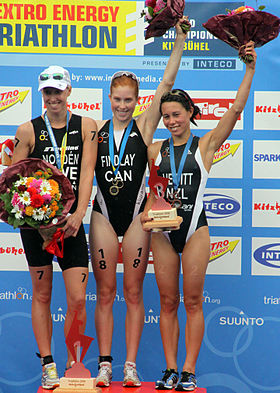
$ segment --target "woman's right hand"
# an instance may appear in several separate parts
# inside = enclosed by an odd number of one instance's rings
[[[140,221],[142,225],[143,230],[147,232],[148,232],[152,231],[150,229],[146,229],[144,226],[145,223],[153,221],[153,218],[149,217],[147,213],[144,210],[141,214],[140,219]]]

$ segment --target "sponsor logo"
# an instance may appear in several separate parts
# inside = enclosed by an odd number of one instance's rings
[[[211,262],[220,257],[221,257],[229,252],[233,252],[239,242],[239,240],[236,240],[230,241],[226,239],[225,240],[212,243],[211,242],[210,249],[210,259],[209,261]]]
[[[236,69],[236,60],[230,59],[222,59],[224,60],[218,59],[194,59],[193,66],[194,69]]]
[[[272,204],[270,203],[254,203],[254,207],[253,210],[256,211],[275,211],[275,212],[278,216],[280,213],[280,206],[277,201],[276,202]]]
[[[67,108],[72,111],[79,110],[88,112],[93,111],[100,111],[102,107],[102,103],[100,102],[93,103],[81,102],[73,102],[71,103],[67,103]]]
[[[19,102],[22,104],[30,90],[20,91],[17,89],[14,90],[12,90],[1,92],[0,93],[0,112],[18,103]]]
[[[4,247],[0,246],[0,254],[15,255],[21,255],[25,254],[24,249],[20,247],[21,248],[13,247]]]
[[[148,315],[145,315],[144,319],[144,323],[147,324],[158,324],[159,322],[160,316],[158,315],[154,315],[154,312],[151,308]]]
[[[280,160],[280,154],[268,154],[263,153],[259,154],[254,154],[254,161],[257,162],[279,162]]]
[[[268,296],[264,296],[264,297],[263,301],[265,305],[280,305],[280,297]]]
[[[268,105],[256,105],[255,110],[256,113],[270,113],[277,114],[278,117],[280,117],[280,104],[278,104],[274,106]]]
[[[117,293],[115,297],[115,300],[113,301],[118,302],[125,302],[125,300],[123,296],[121,296]]]
[[[214,156],[213,163],[214,164],[218,162],[231,155],[234,156],[235,152],[236,152],[240,145],[240,143],[232,144],[229,142],[227,142],[223,144],[217,151]]]
[[[97,296],[96,293],[94,293],[88,292],[90,293],[86,293],[86,301],[91,301],[95,302],[97,300]]]
[[[226,98],[194,98],[193,100],[196,105],[200,108],[201,112],[201,120],[218,120],[230,109],[234,102],[234,99]],[[242,118],[239,116],[238,121]]]
[[[102,107],[102,103],[101,102],[95,103],[80,102],[74,101],[76,102],[67,103],[67,106],[68,110],[77,112],[78,111],[88,112],[93,111],[101,111]],[[43,108],[43,112],[46,108],[46,107],[44,104]]]
[[[270,130],[279,130],[280,105],[280,95],[279,91],[255,91],[254,96],[254,129],[261,130],[259,129]]]
[[[280,147],[280,140],[272,140],[266,141],[262,140],[256,141],[256,139],[253,143],[253,178],[279,179],[280,175],[279,171],[280,153],[279,155]],[[270,119],[268,122],[270,123]]]
[[[8,290],[1,292],[0,293],[0,301],[9,300],[9,301],[16,300],[32,300],[32,295],[29,295],[26,289],[22,287],[19,287],[15,290]]]
[[[133,114],[133,117],[136,117],[142,114],[145,110],[149,108],[153,100],[154,96],[154,94],[143,94],[145,95],[140,95]]]
[[[245,315],[243,311],[241,311],[238,317],[222,316],[219,319],[219,325],[224,326],[263,326],[264,324],[264,319],[260,317],[249,317]]]
[[[268,267],[279,268],[280,266],[280,243],[270,243],[272,244],[267,244],[262,246],[255,250],[253,255],[256,261],[260,264]]]
[[[203,294],[203,302],[206,304],[220,304],[221,302],[222,301],[218,298],[213,298],[206,289],[205,291],[204,289]]]
[[[63,313],[63,311],[61,307],[59,307],[57,311],[57,313],[55,313],[51,314],[51,319],[52,317],[53,322],[59,323],[60,322],[64,323],[66,317],[66,313]]]
[[[235,199],[229,196],[221,194],[204,194],[203,203],[207,218],[216,219],[220,219],[232,216],[233,215],[240,211],[240,203]]]

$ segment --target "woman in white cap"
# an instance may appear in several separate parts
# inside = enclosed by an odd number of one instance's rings
[[[175,81],[180,64],[186,36],[179,25],[186,20],[182,18],[176,26],[176,38],[173,49],[162,79],[159,85],[149,108],[134,121],[133,114],[138,100],[139,84],[136,75],[128,71],[119,71],[112,76],[109,96],[113,116],[111,120],[97,121],[99,131],[98,136],[98,155],[96,167],[97,191],[91,218],[90,241],[93,270],[97,285],[97,302],[95,312],[95,323],[99,348],[99,372],[96,379],[97,386],[109,386],[112,379],[112,359],[111,352],[113,329],[113,314],[112,309],[116,294],[116,269],[119,252],[119,237],[123,236],[122,245],[122,254],[124,270],[123,281],[124,296],[127,308],[125,323],[126,339],[126,361],[124,367],[123,386],[141,386],[136,369],[136,357],[144,323],[143,282],[146,270],[150,246],[150,235],[142,230],[140,215],[144,208],[146,199],[145,183],[146,179],[147,148],[152,142],[153,136],[160,119],[159,104],[161,95],[171,89]]]
[[[64,258],[57,258],[62,271],[66,289],[67,311],[64,330],[67,335],[74,316],[74,312],[78,311],[78,319],[82,321],[81,332],[85,327],[86,319],[85,298],[88,275],[88,249],[82,220],[86,212],[91,193],[97,152],[96,122],[92,119],[72,114],[67,109],[67,99],[71,93],[71,80],[67,70],[59,66],[50,66],[39,74],[39,91],[41,91],[46,110],[44,114],[19,126],[16,132],[13,164],[28,157],[39,158],[51,163],[61,169],[71,182],[76,198],[63,229],[65,233],[64,250]],[[43,368],[42,381],[42,388],[51,389],[59,385],[59,379],[51,351],[52,324],[50,308],[53,270],[52,263],[53,255],[42,249],[43,240],[38,231],[31,229],[21,229],[21,236],[31,276],[33,289],[32,304],[32,324]],[[71,365],[72,358],[68,354],[67,368]]]

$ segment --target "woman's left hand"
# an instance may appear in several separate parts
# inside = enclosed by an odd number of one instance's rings
[[[253,59],[251,61],[246,63],[246,67],[247,67],[254,70],[255,68],[257,57],[256,51],[255,50],[254,43],[253,41],[249,41],[245,46],[244,52],[246,56],[251,56],[249,57]]]
[[[183,36],[185,40],[187,35],[187,34],[191,27],[191,25],[189,21],[187,16],[183,16],[183,17],[179,19],[176,25],[175,24],[176,32],[177,36]]]
[[[63,230],[65,233],[65,238],[67,238],[73,236],[75,237],[77,234],[80,227],[82,223],[82,218],[80,214],[77,211],[67,217],[67,219],[66,223],[63,228]]]

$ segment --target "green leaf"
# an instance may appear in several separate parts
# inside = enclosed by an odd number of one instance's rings
[[[225,9],[227,13],[231,13],[233,11],[227,8]]]
[[[15,228],[19,228],[18,227],[25,224],[25,221],[22,219],[17,219],[15,218],[13,223],[13,227]]]
[[[15,218],[11,216],[8,216],[8,224],[14,226],[14,222]]]
[[[26,224],[36,229],[40,227],[39,226],[40,224],[34,221],[35,220],[30,217],[26,216],[25,219]]]
[[[191,26],[188,24],[184,24],[183,22],[180,26],[184,34],[188,33],[190,30]]]
[[[0,197],[4,202],[6,206],[6,203],[10,203],[10,194],[6,193],[5,194],[1,194]]]
[[[152,7],[148,6],[148,11],[151,16],[155,15],[154,14],[154,9]]]
[[[258,8],[258,10],[262,11],[262,10],[266,8],[266,6],[264,5],[260,5]]]

